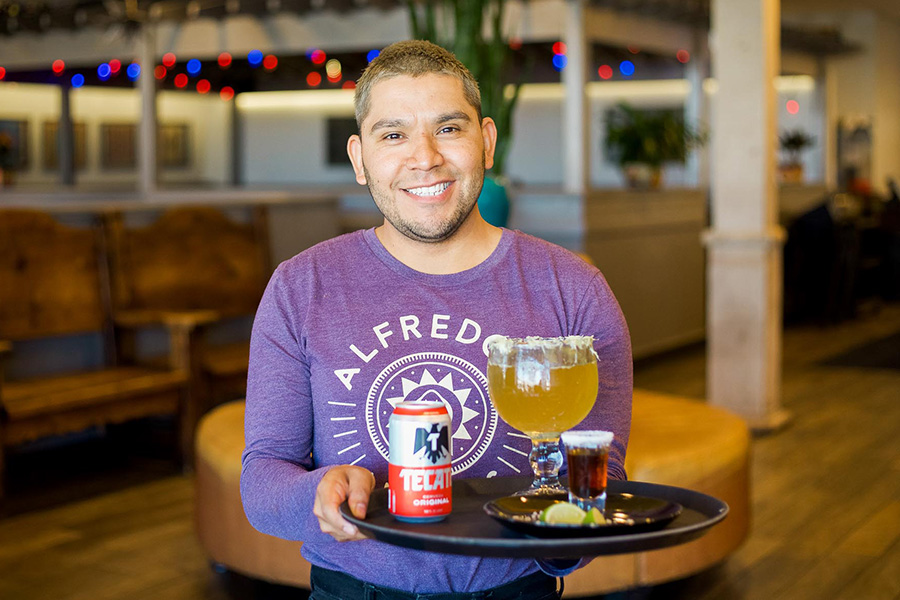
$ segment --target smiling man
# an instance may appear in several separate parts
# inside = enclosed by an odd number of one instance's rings
[[[390,45],[367,68],[357,85],[355,101],[359,133],[348,140],[348,150],[358,183],[367,186],[384,219],[383,225],[326,241],[281,264],[270,281],[254,322],[246,407],[246,437],[241,486],[246,513],[256,529],[279,537],[303,541],[302,553],[312,564],[313,600],[364,598],[415,600],[495,599],[544,600],[560,598],[555,578],[575,567],[526,559],[480,558],[404,549],[366,538],[338,512],[345,500],[358,518],[364,518],[372,491],[387,482],[387,421],[395,404],[410,400],[441,400],[451,413],[452,478],[529,475],[530,440],[499,419],[487,393],[485,341],[492,335],[592,336],[598,357],[599,386],[596,404],[579,428],[613,430],[616,439],[610,452],[609,477],[622,478],[631,417],[632,368],[629,336],[620,308],[600,272],[567,250],[519,232],[493,227],[482,218],[476,205],[486,170],[492,166],[497,133],[492,119],[482,116],[477,82],[453,55],[429,42],[413,41]]]
[[[452,273],[477,265],[492,252],[500,240],[500,231],[482,219],[477,209],[477,200],[483,183],[485,169],[492,166],[497,133],[492,119],[481,117],[475,81],[466,81],[456,64],[447,57],[446,72],[401,74],[388,77],[374,70],[370,81],[362,79],[358,88],[357,117],[361,134],[350,137],[348,151],[359,183],[368,186],[373,199],[385,218],[384,226],[376,230],[379,239],[393,255],[421,272]],[[403,72],[405,60],[414,64],[421,58],[414,51],[398,61],[396,70]]]

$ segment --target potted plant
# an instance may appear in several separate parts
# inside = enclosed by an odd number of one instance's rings
[[[677,112],[670,110],[638,110],[623,102],[608,114],[605,142],[607,153],[622,169],[630,187],[658,187],[661,180],[661,169],[665,163],[673,162],[684,163],[690,150],[705,143],[707,135],[688,126]]]
[[[781,149],[785,152],[785,157],[779,166],[780,180],[784,183],[802,183],[804,176],[804,170],[801,158],[801,154],[804,149],[813,145],[816,139],[801,129],[787,130],[779,136],[779,141]]]
[[[505,174],[506,160],[511,147],[513,111],[518,101],[521,81],[509,85],[506,76],[512,64],[513,52],[503,28],[506,0],[407,0],[412,31],[414,38],[428,40],[449,50],[470,70],[479,84],[483,115],[492,118],[497,126],[498,138],[493,167],[487,175],[478,204],[483,216],[494,225],[505,226],[508,218],[509,204]]]

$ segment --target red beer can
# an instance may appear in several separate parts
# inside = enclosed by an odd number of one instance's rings
[[[396,405],[389,422],[389,478],[388,509],[399,520],[409,522],[433,522],[443,520],[451,511],[452,506],[451,469],[451,422],[446,406],[441,402],[414,402],[406,401]]]

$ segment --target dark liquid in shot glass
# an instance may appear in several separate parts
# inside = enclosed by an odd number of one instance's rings
[[[599,509],[604,504],[607,481],[608,459],[608,448],[591,448],[577,447],[567,449],[569,488],[571,501],[577,504],[600,504]]]

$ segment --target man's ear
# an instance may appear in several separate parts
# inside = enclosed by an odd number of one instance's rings
[[[497,130],[496,125],[491,117],[485,117],[482,121],[482,131],[484,146],[485,170],[490,169],[493,165],[497,139]]]
[[[355,173],[356,182],[362,185],[367,185],[362,157],[361,138],[355,134],[349,137],[347,145],[347,152]]]

